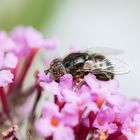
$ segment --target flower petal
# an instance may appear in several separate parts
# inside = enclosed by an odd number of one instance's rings
[[[3,87],[8,85],[8,84],[13,82],[13,78],[14,78],[13,74],[8,70],[1,70],[0,73],[0,87]]]

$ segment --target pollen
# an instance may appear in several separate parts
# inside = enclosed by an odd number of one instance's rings
[[[106,132],[101,132],[100,135],[100,140],[106,140],[108,136],[108,133]]]
[[[59,124],[59,120],[56,118],[52,118],[51,123],[54,127],[57,127]]]

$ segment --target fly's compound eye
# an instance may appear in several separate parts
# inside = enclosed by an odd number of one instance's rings
[[[57,81],[59,81],[60,77],[64,75],[65,73],[66,75],[66,70],[62,62],[60,61],[62,60],[57,59],[52,62],[50,72],[51,72],[53,77],[52,78]]]

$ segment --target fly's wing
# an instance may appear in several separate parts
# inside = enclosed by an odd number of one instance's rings
[[[110,58],[105,58],[104,60],[95,62],[93,61],[88,61],[86,62],[84,67],[83,70],[84,71],[89,71],[95,73],[93,74],[98,74],[102,72],[107,72],[112,73],[116,75],[125,74],[130,72],[130,66],[126,63],[121,60],[117,59],[118,58],[108,57]]]
[[[107,72],[112,73],[117,75],[120,74],[125,74],[129,72],[130,72],[130,68],[128,64],[124,62],[123,61],[113,57],[112,56],[123,54],[124,52],[121,50],[108,47],[104,47],[99,46],[95,47],[92,47],[88,49],[87,49],[86,53],[87,52],[90,54],[94,54],[94,56],[98,55],[99,54],[105,56],[105,59],[101,61],[87,61],[87,64],[85,62],[85,66],[86,65],[88,65],[84,67],[84,71],[92,71],[92,72],[97,74],[101,72]]]
[[[107,68],[103,70],[110,72],[112,72],[117,75],[124,74],[126,74],[130,72],[131,70],[130,66],[125,62],[119,59],[115,58],[109,58],[109,61],[111,66],[107,66]],[[110,69],[108,68],[111,67]]]
[[[89,53],[89,54],[94,53],[101,54],[106,56],[113,55],[119,55],[123,53],[125,53],[121,50],[108,47],[94,46],[96,47],[92,47],[88,48],[85,50],[83,50]]]

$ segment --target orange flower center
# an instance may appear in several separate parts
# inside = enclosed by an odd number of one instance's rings
[[[99,97],[96,99],[96,105],[97,103],[98,107],[101,107],[105,100],[103,98]]]
[[[57,127],[59,123],[58,119],[56,118],[52,118],[51,123],[54,127]]]
[[[103,124],[102,120],[98,120],[98,123],[101,127]]]
[[[79,101],[77,101],[77,106],[80,107],[83,105],[83,102]]]
[[[132,126],[131,131],[135,136],[137,132],[137,129],[133,127]]]
[[[108,133],[106,132],[101,132],[100,135],[100,140],[106,140],[108,136]]]

